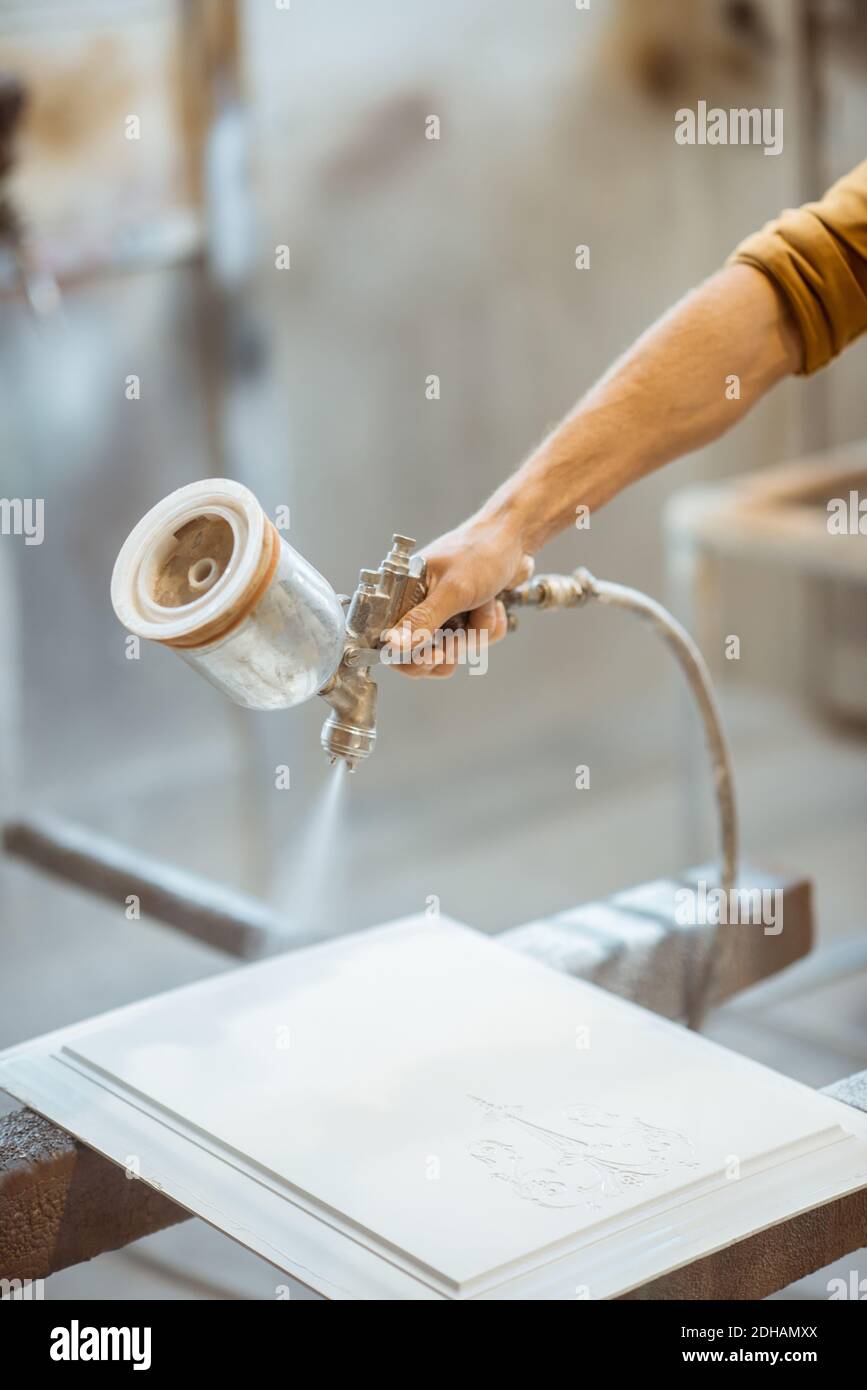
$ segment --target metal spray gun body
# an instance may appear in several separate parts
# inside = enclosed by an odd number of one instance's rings
[[[333,764],[341,757],[351,770],[372,752],[376,737],[377,684],[370,670],[379,660],[383,635],[425,597],[424,559],[412,555],[416,542],[410,538],[394,534],[391,550],[377,570],[361,569],[357,588],[348,603],[346,619],[346,642],[339,668],[318,693],[331,705],[332,711],[322,729],[321,744]]]
[[[332,706],[333,712],[322,727],[321,744],[333,765],[341,757],[351,770],[372,752],[376,737],[377,684],[371,670],[381,661],[384,633],[398,625],[403,617],[423,600],[427,592],[425,559],[413,553],[416,543],[414,539],[395,533],[388,555],[377,570],[362,569],[354,595],[347,599],[346,644],[340,665],[334,675],[318,693]],[[506,604],[510,632],[517,625],[511,607],[532,601],[530,584],[497,596]],[[466,627],[469,615],[460,612],[444,624],[447,629],[459,630]]]

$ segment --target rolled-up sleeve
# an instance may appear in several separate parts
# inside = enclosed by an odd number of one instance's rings
[[[805,346],[801,374],[811,374],[828,363],[859,335],[867,330],[867,160],[831,187],[820,201],[790,210],[741,242],[726,262],[749,264],[769,276],[789,305]]]

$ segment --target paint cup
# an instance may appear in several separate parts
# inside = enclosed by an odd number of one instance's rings
[[[345,620],[342,605],[328,582],[278,532],[249,488],[228,479],[209,479],[177,489],[151,509],[130,533],[116,560],[110,586],[116,617],[132,634],[173,648],[211,683],[239,705],[262,710],[294,707],[316,693],[335,673],[343,653]]]

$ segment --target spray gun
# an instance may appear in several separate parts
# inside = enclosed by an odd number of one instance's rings
[[[354,595],[339,597],[328,582],[280,535],[249,489],[226,479],[211,479],[184,487],[166,497],[142,518],[119,551],[112,578],[112,602],[119,620],[136,636],[169,645],[235,703],[257,710],[289,708],[318,693],[332,708],[322,728],[321,743],[332,764],[340,760],[352,770],[372,752],[375,743],[377,686],[373,670],[383,657],[384,637],[426,594],[425,564],[410,538],[397,534],[379,569],[362,569]],[[581,567],[571,575],[542,575],[500,594],[513,628],[516,608],[569,609],[594,601],[631,611],[658,632],[679,661],[701,714],[713,769],[720,831],[720,884],[728,891],[735,883],[737,866],[736,818],[730,760],[710,678],[700,651],[682,626],[655,600],[627,586],[599,580]],[[464,626],[466,614],[453,617],[449,626]],[[708,997],[709,974],[700,995]]]
[[[384,634],[425,597],[426,589],[423,558],[413,555],[415,540],[394,534],[391,549],[377,570],[361,569],[355,593],[347,601],[344,649],[339,667],[318,693],[330,704],[332,711],[323,725],[320,743],[333,764],[339,758],[344,760],[351,771],[372,752],[376,737],[377,684],[371,669],[380,661]]]
[[[257,710],[287,709],[319,693],[332,707],[322,731],[322,746],[333,763],[340,759],[352,770],[372,752],[376,737],[376,683],[372,670],[380,661],[384,634],[426,595],[423,558],[413,555],[414,540],[397,534],[379,569],[363,569],[353,596],[338,596],[327,581],[279,534],[250,490],[230,480],[212,479],[176,490],[150,510],[133,530],[118,555],[112,578],[112,601],[118,618],[133,635],[169,646],[235,703]]]

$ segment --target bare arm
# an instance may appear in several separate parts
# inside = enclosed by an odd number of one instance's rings
[[[407,616],[406,627],[416,633],[433,632],[455,613],[470,609],[472,624],[496,640],[505,633],[505,615],[495,593],[529,576],[537,549],[573,522],[579,505],[597,509],[630,484],[667,462],[711,442],[738,421],[777,381],[801,368],[803,351],[801,338],[786,306],[766,275],[748,265],[730,264],[684,298],[637,341],[473,517],[425,548],[430,584],[426,601]],[[449,675],[453,667],[433,661],[430,665],[402,668],[411,674]],[[732,375],[739,379],[739,398],[725,388]]]

